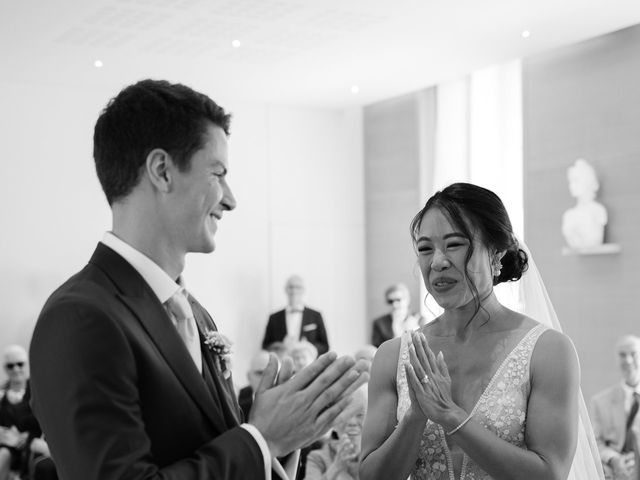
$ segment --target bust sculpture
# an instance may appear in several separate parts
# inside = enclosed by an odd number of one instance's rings
[[[599,183],[594,169],[585,159],[578,159],[568,170],[569,193],[577,199],[577,204],[565,212],[562,219],[562,232],[569,247],[577,249],[593,247],[604,244],[604,229],[607,222],[607,212],[604,206],[595,200],[596,194],[599,188]]]

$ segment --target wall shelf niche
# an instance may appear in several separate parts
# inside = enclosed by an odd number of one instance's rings
[[[575,255],[582,256],[593,255],[597,255],[616,254],[621,252],[621,247],[619,244],[611,243],[606,243],[599,245],[590,247],[576,248],[564,246],[561,253],[565,256],[571,256]]]

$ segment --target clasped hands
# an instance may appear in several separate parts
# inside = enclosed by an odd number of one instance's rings
[[[311,364],[293,376],[293,364],[290,358],[284,358],[279,372],[277,357],[272,353],[257,391],[248,421],[259,430],[265,439],[273,456],[281,456],[312,442],[327,432],[336,421],[346,420],[352,413],[348,407],[351,402],[351,394],[369,379],[365,362],[357,362],[349,356],[338,358],[333,351],[322,355]]]
[[[15,448],[19,448],[23,446],[28,436],[28,432],[21,432],[14,426],[9,427],[0,427],[0,444],[6,446]]]
[[[630,453],[625,453],[611,459],[610,464],[611,472],[613,476],[612,478],[616,480],[633,480],[633,476],[635,461],[633,453],[629,452]],[[607,470],[605,467],[605,474]]]
[[[408,348],[410,361],[404,364],[408,385],[409,394],[411,401],[411,414],[430,420],[441,425],[448,432],[456,427],[467,418],[467,413],[452,400],[451,387],[451,379],[442,352],[436,356],[429,346],[426,337],[420,332],[416,331],[411,333],[411,343]]]

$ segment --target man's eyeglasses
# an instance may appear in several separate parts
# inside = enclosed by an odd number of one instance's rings
[[[391,305],[395,303],[401,302],[402,300],[402,298],[387,298],[387,304]]]
[[[11,370],[15,368],[16,367],[23,368],[25,364],[25,362],[9,362],[5,364],[5,367],[9,370]]]

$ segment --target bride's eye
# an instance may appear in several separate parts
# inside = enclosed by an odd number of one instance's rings
[[[420,246],[419,245],[417,250],[419,254],[427,254],[431,253],[433,249],[432,248],[431,246],[423,245]]]
[[[451,241],[450,242],[446,244],[446,250],[455,250],[466,247],[470,244],[465,239],[461,238],[456,238],[458,239],[451,239]]]

